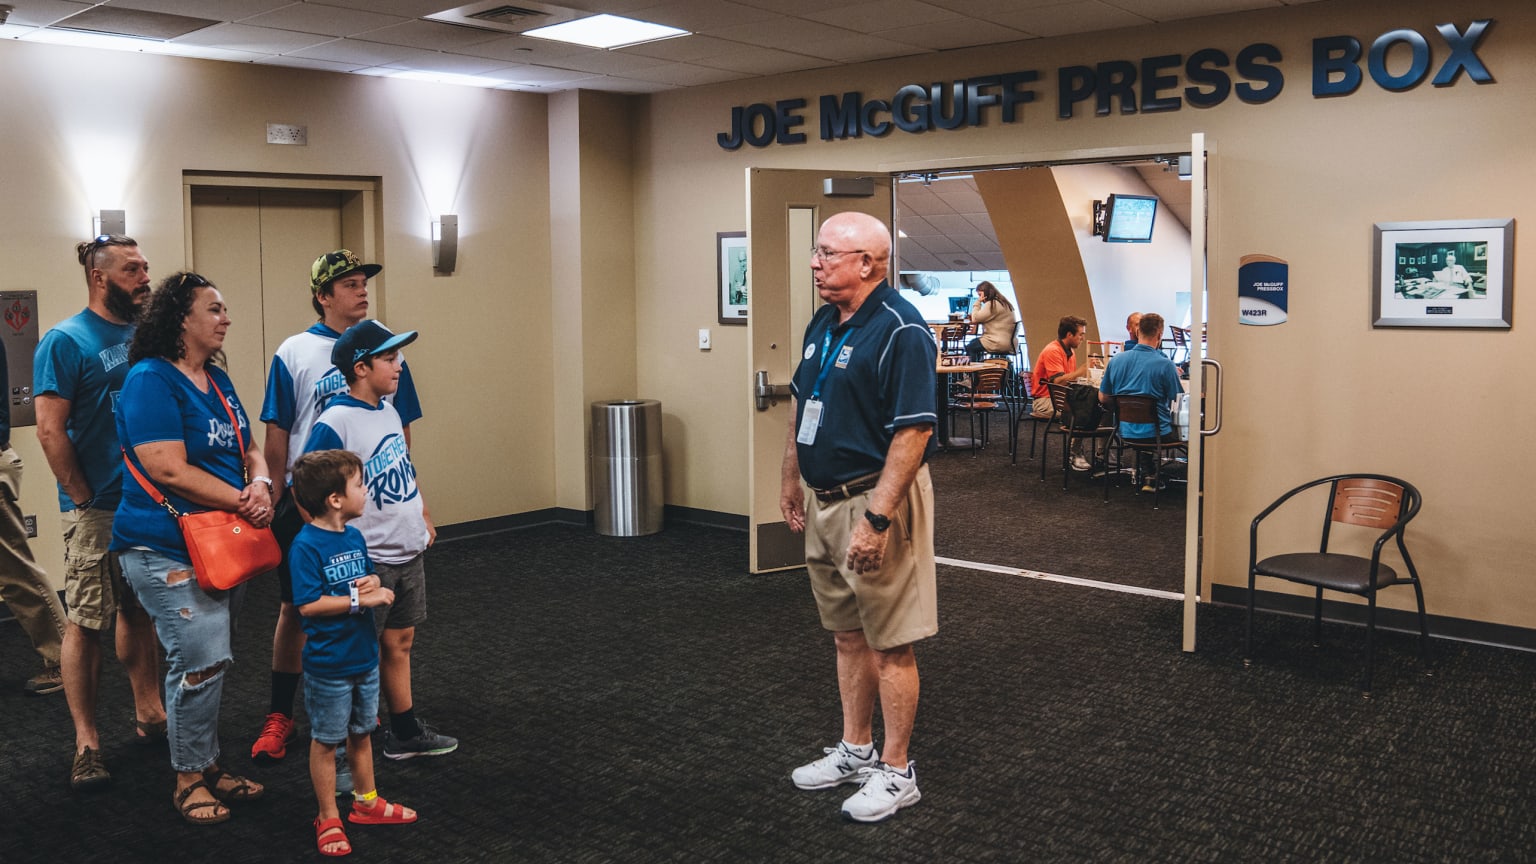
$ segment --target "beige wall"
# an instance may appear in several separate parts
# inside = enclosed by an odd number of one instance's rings
[[[744,340],[728,331],[706,355],[692,348],[691,331],[714,319],[713,232],[743,226],[742,171],[749,166],[859,170],[1000,164],[1108,154],[1157,153],[1186,148],[1190,132],[1205,131],[1211,146],[1210,267],[1211,353],[1227,366],[1225,430],[1210,448],[1207,574],[1222,583],[1243,581],[1248,520],[1277,493],[1302,480],[1346,469],[1402,474],[1421,487],[1425,510],[1411,536],[1434,614],[1536,627],[1536,594],[1523,574],[1536,549],[1521,502],[1533,475],[1531,448],[1499,446],[1484,430],[1525,429],[1534,419],[1525,403],[1507,398],[1509,371],[1532,368],[1536,347],[1518,325],[1510,332],[1373,330],[1368,323],[1371,225],[1381,221],[1507,217],[1531,220],[1529,189],[1536,188],[1536,113],[1528,109],[1536,78],[1536,11],[1522,0],[1491,0],[1465,13],[1439,2],[1319,3],[1148,28],[961,51],[654,95],[637,127],[637,371],[641,392],[662,398],[688,434],[688,448],[668,451],[670,472],[681,466],[686,482],[669,484],[669,503],[733,512],[744,511],[748,481],[740,470],[710,470],[739,448],[748,421],[738,401],[717,398],[744,385]],[[1023,122],[967,130],[830,142],[817,141],[813,120],[809,144],[725,152],[714,144],[734,105],[799,97],[858,90],[885,99],[905,82],[947,80],[1020,68],[1042,69],[1039,103],[1026,106]],[[1230,99],[1216,108],[1141,115],[1055,119],[1053,71],[1058,66],[1218,47],[1231,54],[1262,38],[1281,46],[1286,83],[1280,98],[1261,106]],[[1310,94],[1312,38],[1347,33],[1367,43],[1392,28],[1413,27],[1431,38],[1436,69],[1447,55],[1433,29],[1449,15],[1463,28],[1472,16],[1498,19],[1478,51],[1498,82],[1386,93],[1368,80],[1353,96],[1320,100]],[[1235,276],[1239,258],[1254,251],[1291,261],[1291,320],[1278,328],[1237,327]],[[1517,237],[1516,262],[1530,260],[1533,240],[1528,230]]]
[[[410,356],[427,415],[413,430],[417,462],[433,516],[443,524],[553,507],[551,384],[554,330],[550,323],[548,177],[545,98],[538,96],[249,65],[5,42],[0,43],[0,145],[5,199],[0,218],[6,253],[0,290],[37,289],[43,330],[84,307],[85,291],[72,246],[89,234],[93,209],[124,208],[129,232],[139,240],[155,275],[181,268],[184,254],[182,174],[187,170],[380,177],[380,233],[388,323],[423,331]],[[28,466],[21,507],[40,516],[39,561],[57,581],[63,569],[53,482],[31,427],[14,431],[12,440]],[[462,234],[457,272],[444,278],[432,274],[429,229],[432,213],[458,213]],[[267,121],[308,125],[308,147],[266,145]],[[307,273],[293,273],[293,304],[308,304]],[[261,316],[233,309],[234,327],[253,326]],[[261,394],[241,394],[254,405]]]

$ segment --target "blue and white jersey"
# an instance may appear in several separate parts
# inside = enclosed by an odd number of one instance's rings
[[[291,479],[292,464],[306,451],[306,440],[317,418],[336,396],[346,394],[348,388],[341,371],[331,363],[331,351],[340,334],[318,321],[307,330],[284,341],[274,355],[269,372],[260,420],[275,424],[289,433],[288,465],[282,467],[286,478]],[[402,369],[397,392],[385,398],[395,407],[403,424],[408,425],[421,418],[422,412],[409,368],[402,355]]]
[[[95,497],[94,508],[104,510],[114,509],[120,500],[122,468],[115,415],[119,396],[129,370],[128,356],[134,325],[112,323],[88,308],[50,329],[41,340],[34,354],[33,394],[52,394],[71,402],[65,431],[75,448],[79,464]],[[61,485],[58,490],[59,509],[64,512],[76,509]]]
[[[333,398],[317,420],[309,433],[304,452],[332,449],[350,450],[362,460],[367,502],[363,515],[351,523],[362,532],[373,561],[394,565],[404,564],[426,550],[429,536],[425,521],[423,500],[417,482],[417,475],[404,439],[402,422],[396,409],[385,400],[375,407],[344,393]]]

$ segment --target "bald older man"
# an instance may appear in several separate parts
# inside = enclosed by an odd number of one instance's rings
[[[803,357],[791,384],[795,405],[783,462],[780,508],[792,532],[804,532],[807,567],[823,627],[833,632],[842,712],[842,738],[824,757],[796,769],[791,778],[799,789],[823,789],[854,782],[861,788],[841,805],[845,818],[866,823],[883,820],[920,799],[913,762],[907,757],[920,687],[912,643],[937,633],[932,489],[927,463],[935,422],[936,343],[921,315],[886,282],[891,246],[890,232],[875,217],[846,212],[829,218],[820,228],[812,258],[813,282],[825,305],[816,313],[805,332]],[[873,744],[872,717],[878,695],[884,723],[884,759]],[[801,479],[813,493],[808,499]]]

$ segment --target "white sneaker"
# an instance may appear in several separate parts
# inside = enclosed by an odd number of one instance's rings
[[[861,757],[841,741],[836,747],[823,749],[826,755],[822,758],[797,768],[792,772],[792,781],[799,789],[812,790],[829,788],[846,783],[863,783],[861,772],[879,764],[879,752],[872,748],[869,757]]]
[[[1087,459],[1080,455],[1073,455],[1071,462],[1073,469],[1077,471],[1089,471],[1092,466]]]
[[[847,799],[842,806],[842,812],[845,818],[861,822],[878,822],[895,815],[899,809],[917,803],[921,797],[915,775],[915,763],[908,761],[906,772],[901,772],[883,762],[861,769],[860,774],[864,776],[863,785],[859,791]]]

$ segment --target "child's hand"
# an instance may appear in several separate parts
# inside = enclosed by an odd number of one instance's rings
[[[373,596],[378,601],[368,605],[377,606],[385,606],[390,605],[394,602],[395,594],[392,589],[383,588],[379,588],[372,592]]]
[[[379,577],[375,574],[370,574],[359,578],[353,581],[360,593],[379,587],[381,583]]]

